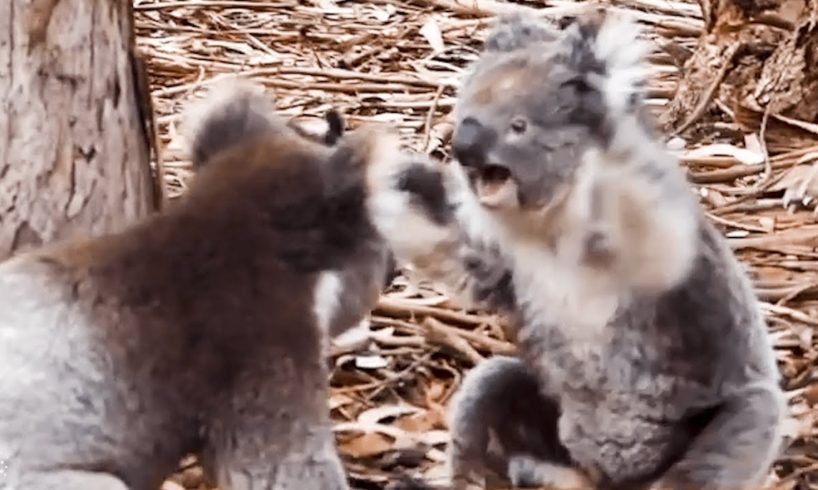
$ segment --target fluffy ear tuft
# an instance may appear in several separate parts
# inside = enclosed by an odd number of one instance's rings
[[[533,21],[518,13],[501,16],[497,21],[487,37],[485,44],[485,50],[492,52],[507,52],[525,48],[534,43],[554,41],[558,38],[558,30],[543,20]]]
[[[345,127],[345,121],[341,113],[334,109],[332,109],[325,113],[325,118],[328,128],[323,141],[328,145],[331,146],[335,145],[340,138],[344,135]]]
[[[650,71],[645,58],[650,51],[650,45],[639,37],[642,31],[638,23],[629,15],[622,12],[607,12],[600,7],[584,12],[565,28],[562,40],[562,55],[587,83],[601,93],[609,110],[616,114],[632,111],[636,101],[640,99]]]
[[[343,144],[356,154],[360,163],[365,167],[368,175],[377,174],[381,172],[387,173],[392,170],[402,154],[402,144],[400,136],[396,128],[383,124],[368,124],[345,134]]]
[[[204,98],[191,104],[185,111],[183,129],[189,148],[189,153],[193,163],[197,168],[207,164],[208,160],[221,151],[239,144],[247,139],[271,130],[285,127],[285,122],[275,115],[272,99],[267,96],[262,86],[241,78],[230,78],[213,84]]]

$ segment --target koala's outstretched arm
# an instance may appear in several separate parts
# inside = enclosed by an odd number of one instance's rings
[[[384,155],[385,161],[368,168],[369,208],[378,229],[389,242],[398,263],[410,265],[417,277],[427,279],[446,289],[447,293],[464,307],[500,309],[512,307],[514,296],[510,270],[495,247],[472,239],[462,222],[462,212],[458,208],[459,183],[449,174],[448,169],[420,155]]]
[[[754,490],[760,488],[773,462],[777,458],[782,444],[781,425],[786,408],[782,392],[776,384],[769,382],[750,386],[726,400],[723,406],[703,431],[694,440],[684,455],[652,486],[650,490]]]

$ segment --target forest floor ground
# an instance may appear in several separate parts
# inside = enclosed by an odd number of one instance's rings
[[[344,1],[340,0],[135,0],[137,42],[148,64],[166,175],[165,184],[171,198],[184,193],[191,170],[179,140],[179,122],[186,102],[199,96],[211,81],[226,75],[245,74],[269,87],[282,114],[317,122],[328,108],[341,109],[350,128],[370,120],[396,124],[413,147],[445,159],[452,127],[450,117],[462,71],[476,57],[494,14],[510,5],[489,0]],[[795,441],[775,467],[770,479],[778,489],[818,488],[818,450],[814,404],[818,403],[816,331],[818,320],[818,221],[808,209],[784,209],[782,194],[806,182],[818,154],[818,138],[802,140],[797,146],[766,148],[763,130],[752,134],[741,131],[729,108],[716,101],[693,127],[668,142],[684,164],[705,208],[749,270],[761,297],[787,387],[792,416],[787,432]],[[403,470],[434,482],[441,479],[447,439],[445,406],[466,370],[487,356],[513,352],[513,345],[503,336],[502,319],[489,314],[462,311],[433,289],[413,289],[398,277],[364,326],[332,349],[331,407],[338,443],[354,487],[362,489],[378,489]],[[648,27],[647,35],[656,41],[650,104],[659,113],[672,97],[680,75],[680,60],[694,48],[703,25],[697,3],[674,0],[613,0],[610,7],[630,10]],[[517,2],[548,18],[569,14],[579,4],[566,1]],[[204,489],[196,462],[191,459],[166,486]]]

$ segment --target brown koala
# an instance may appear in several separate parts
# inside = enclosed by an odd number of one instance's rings
[[[401,263],[410,263],[417,273],[441,283],[466,304],[503,311],[516,321],[520,358],[494,357],[470,370],[451,404],[451,466],[454,489],[482,488],[487,470],[497,470],[518,486],[550,484],[559,488],[748,490],[760,487],[783,443],[781,427],[786,407],[773,351],[758,302],[744,270],[714,226],[704,216],[680,168],[645,121],[640,93],[648,72],[642,58],[650,47],[638,38],[639,27],[618,15],[590,10],[560,31],[516,17],[502,19],[461,87],[457,105],[453,151],[457,161],[445,166],[416,160],[384,161],[374,199],[391,212],[372,213]]]
[[[0,487],[5,490],[156,490],[184,454],[199,452],[209,477],[223,490],[259,489],[324,490],[349,488],[335,446],[327,404],[327,367],[322,351],[329,338],[356,324],[372,308],[385,281],[388,250],[368,215],[366,169],[374,159],[397,156],[400,141],[390,132],[366,128],[343,135],[332,148],[304,138],[272,112],[272,104],[254,85],[240,83],[230,88],[219,86],[192,118],[192,159],[198,170],[189,191],[175,204],[120,233],[92,239],[55,244],[0,262],[0,459],[5,465]]]

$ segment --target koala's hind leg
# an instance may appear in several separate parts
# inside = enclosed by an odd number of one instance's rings
[[[542,394],[541,385],[520,360],[503,356],[496,356],[481,363],[467,373],[451,403],[450,414],[450,426],[452,437],[449,459],[453,490],[473,490],[486,488],[487,470],[509,480],[516,487],[549,485],[555,488],[589,488],[581,472],[572,468],[568,450],[559,442],[557,426],[560,412],[558,402]]]
[[[650,490],[753,490],[761,488],[774,460],[778,457],[783,445],[782,423],[787,409],[783,393],[774,381],[748,386],[728,399],[688,448],[684,455],[652,486]]]
[[[150,490],[148,489],[131,489],[119,479],[109,474],[96,472],[76,470],[58,470],[56,471],[46,471],[38,473],[28,473],[17,481],[0,476],[0,489],[5,490]]]

